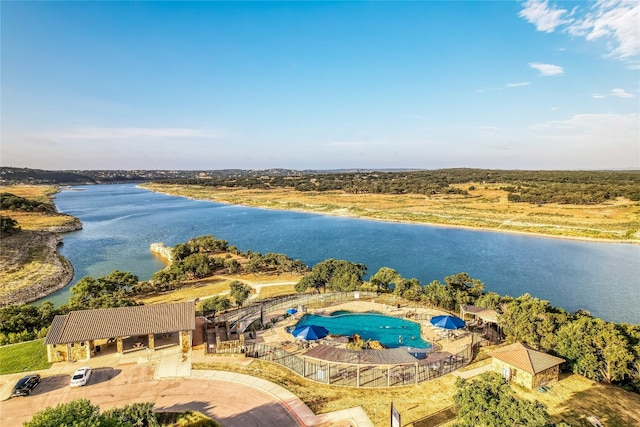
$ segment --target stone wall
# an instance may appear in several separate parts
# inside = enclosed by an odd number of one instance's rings
[[[52,363],[67,361],[67,344],[58,344],[56,345],[47,345],[47,353],[48,361]]]
[[[509,369],[510,378],[506,378],[511,382],[521,385],[526,388],[531,389],[533,388],[533,375],[521,369],[515,367],[509,364],[494,357],[492,361],[492,367],[493,371],[503,376],[504,376],[504,370]]]
[[[536,388],[550,383],[558,381],[559,373],[559,365],[557,365],[544,371],[540,372],[535,376],[532,388]]]
[[[90,353],[90,346],[88,341],[86,342],[71,343],[69,346],[69,356],[68,360],[84,360],[89,359]]]

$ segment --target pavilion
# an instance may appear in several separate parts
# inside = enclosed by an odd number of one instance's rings
[[[174,303],[73,311],[65,315],[55,316],[45,340],[49,362],[56,362],[74,360],[86,360],[100,352],[100,346],[95,341],[104,340],[108,344],[115,344],[116,352],[121,353],[131,350],[146,348],[151,351],[156,350],[156,339],[175,340],[174,344],[180,345],[185,352],[191,348],[193,330],[195,330],[195,301]]]

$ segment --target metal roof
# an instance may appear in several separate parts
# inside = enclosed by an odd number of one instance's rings
[[[493,357],[532,374],[536,374],[566,361],[561,358],[542,352],[534,350],[518,342],[495,350],[491,355]]]
[[[181,302],[182,303],[148,305],[75,311],[63,316],[55,316],[45,340],[45,344],[61,344],[108,338],[165,333],[188,330],[195,330],[195,301]]]

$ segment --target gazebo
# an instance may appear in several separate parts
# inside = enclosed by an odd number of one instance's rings
[[[498,318],[499,314],[494,310],[472,305],[460,304],[460,317],[464,320],[471,320],[477,323],[477,325],[482,327],[483,333],[491,342],[501,342],[501,329],[498,323]]]

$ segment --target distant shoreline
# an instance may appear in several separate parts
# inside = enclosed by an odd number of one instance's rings
[[[625,239],[593,238],[582,236],[557,235],[520,230],[453,224],[431,222],[413,221],[405,219],[394,219],[373,217],[353,214],[346,212],[346,208],[340,210],[340,212],[315,210],[311,208],[282,208],[260,204],[257,200],[255,205],[247,203],[236,203],[223,200],[219,200],[214,197],[200,198],[167,191],[163,191],[138,184],[137,187],[153,192],[195,200],[202,200],[229,205],[241,206],[278,211],[288,211],[304,213],[310,213],[329,216],[393,223],[419,225],[435,227],[463,229],[477,231],[507,233],[527,236],[570,240],[600,243],[631,244],[640,244],[640,239]]]

